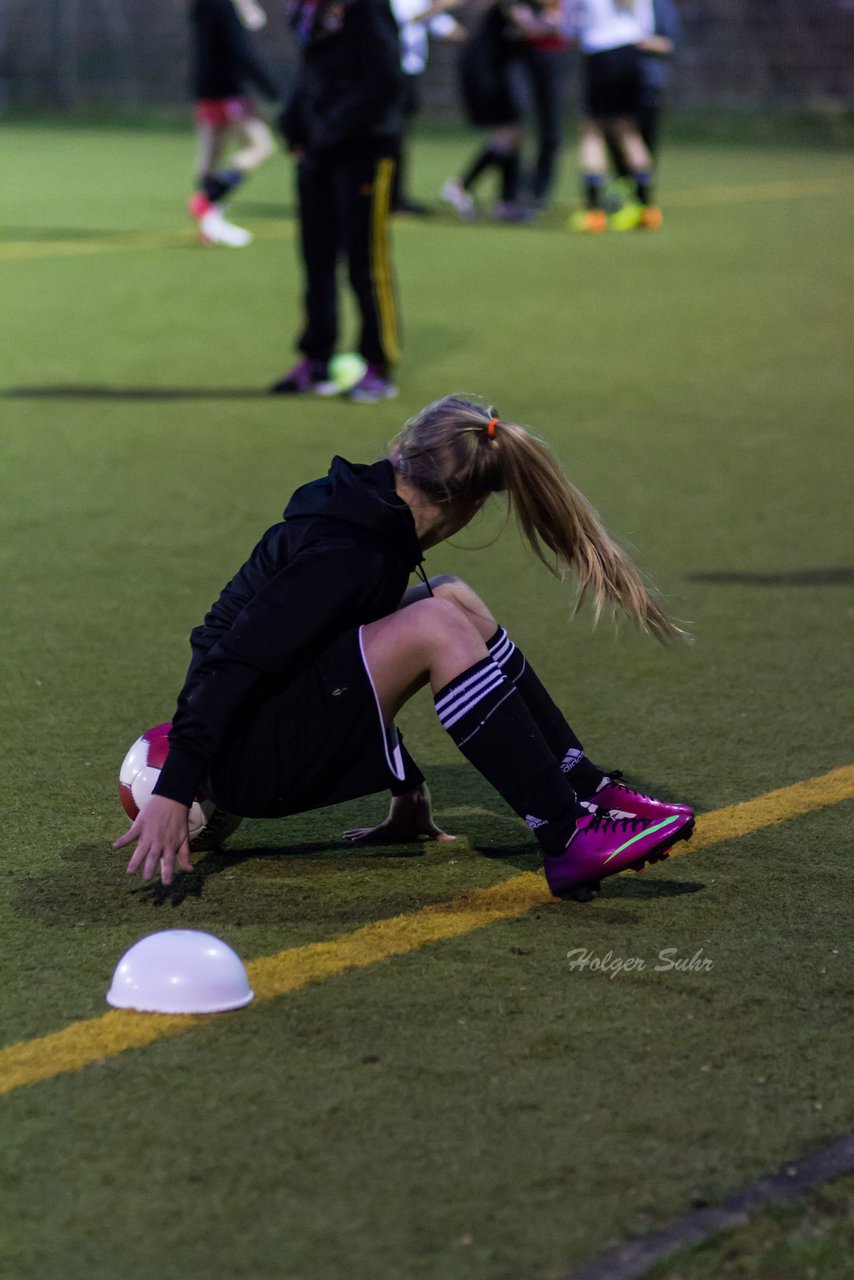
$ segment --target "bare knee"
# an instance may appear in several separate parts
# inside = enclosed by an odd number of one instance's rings
[[[435,597],[417,601],[388,617],[362,627],[363,652],[386,723],[390,723],[402,705],[428,681],[436,691],[488,654],[485,641],[465,612],[450,600]]]
[[[607,167],[607,154],[604,135],[602,129],[598,123],[588,118],[582,122],[580,146],[580,163],[583,170],[592,173],[604,173]]]
[[[462,592],[458,592],[457,588],[466,589],[465,583],[445,583],[434,589],[433,597],[417,602],[408,610],[409,620],[420,641],[430,649],[476,643],[482,638],[469,611],[462,602]],[[471,592],[472,597],[477,601],[477,597]]]
[[[465,581],[452,575],[446,575],[438,579],[430,579],[435,598],[447,601],[464,614],[475,628],[482,639],[487,640],[496,632],[498,623],[483,601]]]
[[[384,647],[395,654],[401,663],[414,673],[418,671],[429,673],[445,654],[460,654],[464,659],[471,653],[474,662],[484,646],[482,637],[466,611],[450,599],[435,595],[417,600],[389,617],[364,626],[363,633],[372,639],[376,635],[383,638]]]
[[[233,165],[242,172],[249,173],[271,158],[275,151],[275,142],[271,132],[265,123],[257,118],[245,122],[244,127],[245,144],[232,159]]]
[[[409,653],[409,662],[427,675],[434,689],[441,687],[487,655],[486,641],[467,612],[450,600],[435,596],[417,603],[395,616],[406,633],[401,643]]]
[[[611,123],[613,136],[628,166],[635,171],[645,170],[651,167],[651,160],[647,149],[634,122],[630,119],[622,118],[616,118]]]

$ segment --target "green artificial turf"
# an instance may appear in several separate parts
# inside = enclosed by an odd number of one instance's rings
[[[849,1280],[854,1273],[854,1176],[848,1175],[796,1201],[774,1206],[758,1214],[745,1226],[726,1232],[650,1271],[648,1280],[793,1280],[817,1280],[828,1275],[838,1280]]]
[[[390,850],[344,848],[339,833],[384,810],[382,797],[280,822],[250,822],[171,891],[129,882],[110,842],[126,825],[115,794],[118,764],[135,736],[170,715],[187,659],[186,635],[298,484],[324,471],[333,452],[372,461],[409,414],[452,389],[477,393],[540,432],[697,636],[669,653],[631,631],[568,618],[573,594],[532,563],[498,509],[427,559],[430,570],[460,572],[483,594],[564,706],[596,759],[660,793],[712,811],[851,762],[847,717],[852,549],[843,525],[851,456],[847,268],[853,169],[841,151],[671,144],[662,161],[662,233],[574,239],[563,227],[574,187],[569,154],[554,209],[536,226],[461,225],[446,214],[394,226],[405,335],[399,399],[372,408],[327,401],[284,402],[261,393],[291,361],[299,292],[288,162],[276,159],[235,200],[232,213],[258,236],[246,252],[198,250],[182,214],[194,150],[190,134],[42,126],[1,131],[13,188],[4,194],[0,464],[2,716],[2,1041],[14,1044],[99,1015],[116,961],[144,933],[177,926],[212,930],[251,960],[449,899],[539,865],[526,830],[457,754],[422,695],[401,717],[409,745],[429,776],[440,820],[461,842]],[[703,1202],[713,1202],[844,1131],[852,1122],[844,1029],[850,894],[849,807],[842,804],[610,883],[590,907],[555,905],[211,1021],[196,1031],[12,1093],[3,1101],[1,1272],[21,1280],[234,1276],[255,1280],[546,1280]],[[429,199],[474,144],[471,136],[422,136],[414,153],[414,193]],[[646,959],[645,970],[615,976],[569,968],[568,950]],[[661,948],[712,959],[711,972],[655,972]]]

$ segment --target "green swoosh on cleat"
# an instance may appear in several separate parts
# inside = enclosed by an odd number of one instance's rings
[[[643,838],[656,832],[678,820],[677,815],[673,815],[664,819],[655,825],[635,835],[621,845],[606,857],[603,861],[606,863],[630,846]]]

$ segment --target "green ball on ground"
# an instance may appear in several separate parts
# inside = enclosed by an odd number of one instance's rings
[[[367,366],[363,357],[355,353],[343,353],[335,356],[329,361],[329,370],[330,376],[342,392],[347,391],[359,381],[366,371]]]

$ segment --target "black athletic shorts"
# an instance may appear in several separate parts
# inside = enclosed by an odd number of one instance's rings
[[[596,119],[621,116],[634,117],[638,112],[642,102],[643,81],[641,56],[633,44],[586,55],[583,60],[584,84],[583,95],[586,114]]]
[[[360,627],[343,634],[318,655],[307,661],[281,688],[267,693],[240,718],[226,748],[212,766],[205,792],[222,810],[245,817],[277,817],[331,805],[395,787],[405,776],[402,742],[395,728],[386,731],[373,685],[363,657]]]

